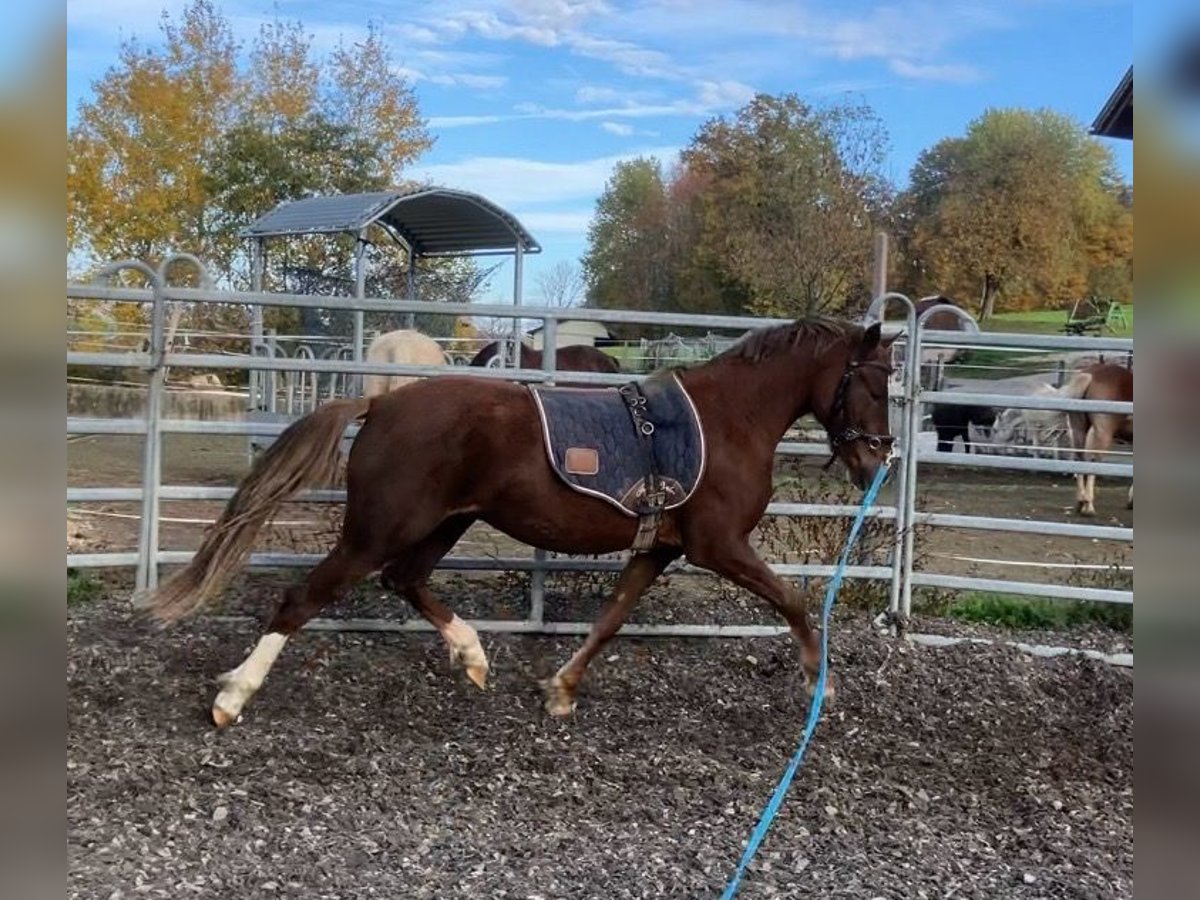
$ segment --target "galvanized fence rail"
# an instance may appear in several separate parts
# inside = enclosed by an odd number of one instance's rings
[[[161,550],[159,535],[164,500],[227,500],[233,488],[162,484],[162,440],[166,434],[277,435],[286,424],[254,421],[194,421],[163,418],[164,372],[171,367],[257,371],[290,371],[347,375],[390,374],[435,377],[460,371],[452,367],[376,364],[345,359],[287,358],[169,351],[165,344],[166,308],[170,303],[211,303],[274,307],[339,307],[353,310],[539,320],[545,325],[543,369],[476,369],[473,375],[531,382],[555,381],[557,324],[563,319],[740,331],[786,321],[763,318],[481,304],[466,304],[182,288],[167,283],[168,259],[157,271],[137,262],[116,263],[103,274],[109,279],[123,270],[134,270],[150,284],[147,288],[114,287],[106,283],[66,285],[70,300],[143,302],[151,307],[149,349],[135,352],[67,352],[69,366],[141,368],[149,373],[147,413],[138,419],[67,418],[67,433],[145,435],[141,487],[73,487],[67,489],[67,503],[141,502],[139,546],[132,552],[67,553],[68,567],[136,567],[138,589],[156,585],[160,566],[187,562],[191,552]],[[1132,603],[1132,592],[1000,579],[970,578],[914,569],[913,538],[916,526],[1015,531],[1132,543],[1132,530],[1085,524],[937,514],[917,510],[917,478],[920,465],[968,465],[1026,471],[1079,472],[1132,477],[1132,465],[920,452],[917,441],[922,403],[980,403],[1050,409],[1045,398],[979,393],[921,391],[920,365],[906,365],[890,387],[899,458],[895,504],[877,506],[871,516],[893,523],[888,564],[850,566],[847,577],[890,582],[889,615],[898,626],[910,615],[912,587],[982,590],[1117,603]],[[502,570],[530,572],[530,611],[527,619],[476,622],[482,630],[573,634],[585,632],[591,623],[545,620],[545,576],[556,571],[619,571],[621,560],[561,557],[534,550],[529,556],[477,557],[456,554],[445,558],[439,568],[455,570]],[[905,356],[919,361],[922,344],[1098,351],[1132,351],[1132,341],[1106,338],[925,332],[907,297],[889,293],[876,303],[902,303],[907,310]],[[653,624],[624,628],[631,634],[738,636],[781,633],[783,627]],[[845,504],[771,503],[767,515],[852,517],[857,507]],[[250,559],[251,566],[276,567],[311,566],[321,558],[314,554],[256,553]],[[773,562],[770,568],[783,576],[830,577],[833,565]],[[1053,408],[1131,413],[1131,405],[1052,398]],[[777,448],[782,456],[819,456],[829,452],[825,442],[786,441]],[[349,620],[343,627],[410,630],[425,628],[424,623]],[[571,372],[572,383],[619,384],[631,376]],[[296,499],[311,502],[342,502],[344,491],[308,491]],[[668,572],[692,574],[701,570],[678,563]]]

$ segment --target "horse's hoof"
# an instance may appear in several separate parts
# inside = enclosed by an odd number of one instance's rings
[[[239,717],[238,714],[229,712],[218,705],[214,704],[211,710],[211,718],[216,728],[223,729],[237,721]]]
[[[827,675],[825,685],[823,703],[830,704],[836,699],[836,688],[832,677]],[[806,696],[811,700],[815,696],[816,690],[816,679],[807,679],[805,685]]]
[[[485,662],[483,665],[474,665],[466,667],[466,673],[469,679],[480,689],[485,689],[489,670],[488,666]]]
[[[1096,516],[1096,512],[1093,507],[1081,506],[1077,509],[1080,516],[1092,518]]]
[[[576,702],[573,694],[557,676],[542,682],[542,687],[545,694],[544,708],[549,715],[557,717],[564,717],[573,713],[576,707]]]

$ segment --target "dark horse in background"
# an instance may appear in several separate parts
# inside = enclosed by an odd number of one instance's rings
[[[348,425],[362,423],[348,456],[346,509],[338,542],[301,585],[290,587],[264,633],[243,664],[222,676],[211,714],[218,727],[234,721],[261,684],[288,638],[356,582],[377,571],[385,585],[403,595],[444,637],[452,658],[482,688],[489,665],[475,630],[432,594],[427,582],[436,565],[475,521],[483,521],[522,543],[558,553],[597,554],[617,552],[632,547],[639,524],[602,500],[576,492],[557,477],[546,456],[536,404],[527,387],[499,379],[445,376],[425,380],[375,398],[332,400],[290,426],[254,464],[189,564],[149,596],[149,611],[168,623],[206,606],[250,552],[256,533],[283,503],[303,488],[330,484],[340,467],[340,446]],[[785,618],[801,646],[802,664],[811,687],[820,664],[820,643],[810,624],[804,594],[773,573],[748,540],[771,498],[775,448],[792,422],[810,413],[827,429],[833,454],[845,464],[854,483],[865,489],[890,451],[888,388],[891,350],[877,323],[867,328],[830,320],[804,320],[754,331],[713,360],[675,374],[698,413],[707,453],[706,467],[694,491],[683,504],[665,512],[651,548],[632,554],[618,579],[611,599],[581,647],[545,685],[547,711],[560,716],[572,712],[576,689],[591,659],[618,630],[641,593],[680,555],[765,599]]]
[[[614,373],[620,372],[620,366],[614,358],[592,346],[580,345],[574,345],[557,348],[555,357],[555,370],[564,371]],[[522,343],[517,346],[517,368],[530,369],[541,369],[543,365],[543,352]],[[497,341],[483,347],[470,362],[471,367],[487,367],[493,364],[493,360],[501,358],[505,342]]]
[[[932,420],[937,436],[937,452],[953,452],[955,438],[961,438],[963,442],[964,452],[975,452],[970,437],[970,424],[990,429],[998,414],[994,408],[972,405],[960,405],[934,404],[932,412]]]

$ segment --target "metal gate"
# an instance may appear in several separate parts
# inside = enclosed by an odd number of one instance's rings
[[[149,373],[146,415],[135,419],[68,417],[67,434],[144,434],[141,487],[70,487],[67,503],[141,501],[141,518],[137,551],[67,555],[68,567],[135,567],[138,589],[156,585],[161,565],[185,563],[192,553],[161,550],[158,534],[163,500],[226,500],[233,488],[162,484],[162,441],[165,434],[278,435],[287,424],[246,421],[195,421],[164,418],[165,370],[170,367],[341,375],[396,374],[434,377],[455,372],[453,367],[401,366],[360,362],[351,359],[203,354],[168,351],[165,344],[166,305],[170,303],[244,304],[253,307],[325,307],[331,297],[182,288],[168,285],[165,275],[170,259],[157,271],[137,262],[116,263],[105,271],[106,278],[130,268],[148,280],[150,288],[113,287],[105,282],[67,285],[68,299],[148,303],[151,323],[149,347],[129,353],[67,351],[67,363],[72,366],[139,368]],[[885,565],[851,565],[846,577],[887,581],[890,585],[888,616],[901,627],[911,612],[913,587],[985,590],[1103,602],[1132,603],[1132,592],[1048,583],[964,577],[917,569],[914,564],[914,536],[917,526],[1027,532],[1132,543],[1132,529],[1077,523],[951,515],[922,511],[917,504],[920,469],[932,465],[969,465],[1025,471],[1096,474],[1132,478],[1132,465],[928,452],[919,446],[922,403],[991,404],[1002,402],[1027,408],[1132,413],[1132,404],[922,389],[920,365],[905,365],[890,386],[893,428],[900,454],[895,503],[874,508],[872,517],[893,522],[891,551]],[[785,322],[779,319],[625,311],[447,303],[346,297],[334,298],[340,306],[360,312],[416,313],[541,320],[546,349],[542,370],[473,369],[472,375],[536,382],[554,381],[557,325],[562,319],[738,331]],[[619,571],[621,559],[550,558],[540,550],[526,557],[447,556],[439,569],[529,571],[530,577],[529,615],[521,621],[489,620],[475,623],[481,630],[576,634],[590,630],[591,622],[549,622],[544,615],[546,573],[562,571]],[[877,310],[896,303],[905,308],[905,337],[897,342],[909,360],[920,360],[923,346],[951,343],[957,346],[1037,348],[1132,353],[1130,339],[926,331],[906,296],[890,293],[876,300]],[[774,625],[625,625],[625,634],[740,636],[776,634],[787,629]],[[851,517],[858,507],[846,504],[771,503],[766,512],[771,517]],[[249,565],[263,567],[313,566],[321,557],[311,554],[256,553]],[[770,567],[779,575],[821,578],[831,576],[834,565],[775,562]],[[778,445],[779,455],[820,456],[829,453],[825,441],[792,440]],[[423,621],[390,622],[340,621],[344,628],[424,630]],[[617,385],[630,376],[572,372],[571,381]],[[342,502],[343,491],[308,491],[296,499],[321,502]],[[678,563],[668,572],[696,573],[702,570]]]

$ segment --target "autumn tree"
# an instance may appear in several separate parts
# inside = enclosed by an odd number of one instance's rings
[[[888,203],[889,187],[880,173],[887,139],[877,118],[865,107],[844,104],[816,109],[793,95],[775,97],[760,95],[730,118],[716,118],[704,125],[666,176],[658,162],[645,159],[619,163],[597,205],[584,264],[590,305],[696,312],[796,316],[839,310],[866,302],[873,231]]]
[[[651,158],[638,158],[617,164],[600,197],[588,233],[588,250],[583,260],[588,305],[603,308],[654,310],[668,309],[671,301],[671,262],[668,256],[668,194],[660,162]]]
[[[409,84],[397,73],[378,27],[369,24],[366,37],[358,43],[340,42],[326,60],[314,58],[311,38],[300,23],[275,20],[261,27],[243,64],[230,25],[210,0],[191,0],[177,21],[164,12],[161,22],[163,48],[146,48],[132,38],[122,45],[118,62],[93,85],[93,98],[80,103],[76,124],[68,131],[68,233],[71,250],[100,261],[122,256],[154,261],[172,250],[188,250],[210,263],[224,277],[239,249],[238,229],[279,202],[322,191],[368,190],[398,184],[403,170],[432,144]]]
[[[881,173],[887,140],[878,118],[865,106],[837,105],[819,110],[794,95],[776,96],[758,95],[731,119],[721,117],[706,124],[682,154],[682,168],[705,184],[700,196],[702,212],[701,257],[722,273],[726,292],[737,296],[748,313],[776,316],[796,316],[837,310],[866,299],[873,230],[887,197],[887,184]]]
[[[1069,118],[1048,110],[990,109],[970,124],[964,137],[944,139],[921,154],[910,175],[910,187],[900,201],[903,251],[910,264],[909,282],[922,291],[979,298],[981,320],[991,316],[999,303],[1016,308],[1056,304],[1102,288],[1122,300],[1131,286],[1132,212],[1121,202],[1122,188],[1110,151]]]
[[[165,47],[161,50],[145,48],[131,38],[122,45],[118,63],[94,84],[94,99],[80,103],[76,124],[68,131],[68,247],[98,260],[125,258],[160,260],[169,250],[186,249],[206,258],[212,251],[212,208],[204,183],[208,154],[236,115],[245,87],[237,66],[238,47],[229,25],[209,0],[195,0],[185,8],[179,23],[164,13],[161,24]]]
[[[162,48],[147,48],[132,39],[123,44],[118,62],[93,85],[93,97],[80,104],[76,123],[68,131],[68,238],[73,256],[98,262],[131,256],[154,264],[170,251],[185,250],[200,256],[218,280],[242,289],[249,286],[249,262],[241,229],[280,202],[317,194],[384,190],[402,184],[402,171],[432,144],[410,87],[392,63],[390,52],[377,27],[369,24],[365,38],[355,43],[340,42],[326,58],[318,58],[303,24],[276,19],[263,25],[244,56],[228,23],[210,0],[191,0],[177,21],[165,12],[161,20]],[[303,239],[275,262],[278,271],[290,264],[333,280],[345,277],[349,254],[345,240]],[[238,330],[246,312],[233,307],[207,307],[192,309],[190,326]],[[469,262],[449,265],[443,282],[470,283]],[[271,311],[278,327],[295,326],[296,313]],[[404,264],[402,250],[386,250],[389,272]]]

